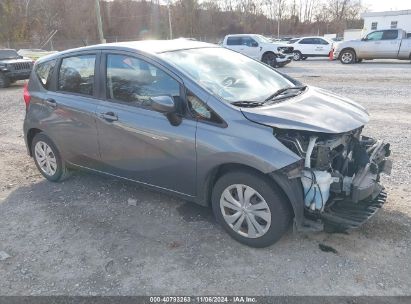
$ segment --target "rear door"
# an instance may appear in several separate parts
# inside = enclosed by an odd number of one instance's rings
[[[314,39],[312,38],[303,38],[295,45],[295,49],[299,50],[303,55],[315,55],[315,50]]]
[[[395,58],[397,57],[401,42],[401,40],[399,36],[399,31],[397,30],[384,30],[383,33],[381,42],[380,46],[381,50],[381,54],[382,58]]]
[[[72,53],[61,58],[55,62],[54,71],[54,80],[50,87],[46,91],[39,94],[33,94],[34,98],[38,98],[42,106],[39,124],[58,146],[63,158],[72,163],[83,166],[92,166],[99,161],[99,154],[95,116],[98,101],[96,97],[98,89],[95,81],[96,69],[99,65],[100,53],[97,51],[93,52],[86,52]],[[47,82],[47,79],[40,79],[44,86]],[[53,77],[49,73],[47,77]],[[41,77],[39,72],[36,76]]]
[[[195,145],[196,121],[183,118],[184,100],[184,89],[182,81],[171,72],[149,59],[126,52],[104,52],[102,66],[104,71],[105,99],[97,108],[98,113],[97,124],[102,165],[101,170],[108,173],[130,179],[139,182],[191,196],[195,196],[196,170],[196,154]],[[150,97],[169,95],[176,101],[178,114],[172,117],[155,111],[151,106]],[[176,117],[180,117],[177,124],[172,120]]]
[[[227,48],[244,54],[244,47],[242,43],[242,37],[240,36],[229,36],[228,38],[227,36],[226,46]]]
[[[320,38],[314,38],[315,46],[315,54],[318,56],[328,56],[330,51],[331,51],[332,44],[324,39]]]

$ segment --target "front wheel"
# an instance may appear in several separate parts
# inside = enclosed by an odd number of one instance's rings
[[[244,170],[242,171],[236,171],[225,174],[215,184],[212,195],[212,205],[214,214],[219,222],[232,238],[244,244],[253,247],[266,247],[271,245],[278,241],[286,231],[291,221],[291,211],[287,200],[279,189],[270,178],[252,171]]]
[[[269,52],[265,54],[264,54],[262,58],[262,62],[273,67],[277,67],[277,62],[275,53]]]
[[[303,56],[302,55],[300,51],[295,51],[293,54],[293,59],[294,61],[298,61],[302,59]]]
[[[356,56],[354,51],[350,50],[345,50],[341,53],[340,58],[340,62],[344,64],[350,64],[355,63],[356,59]]]
[[[61,181],[68,177],[70,173],[67,168],[61,157],[59,152],[52,140],[42,133],[38,133],[33,139],[31,147],[32,154],[36,165],[38,169],[43,176],[50,181],[54,182]]]

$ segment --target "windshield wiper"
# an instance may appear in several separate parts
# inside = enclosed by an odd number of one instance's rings
[[[263,105],[264,102],[250,101],[235,101],[230,103],[233,105],[243,107],[255,107]]]
[[[286,87],[278,90],[267,98],[266,97],[265,102],[272,100],[276,97],[283,94],[284,93],[288,91],[294,90],[303,91],[308,87],[306,86],[295,86],[293,87]]]

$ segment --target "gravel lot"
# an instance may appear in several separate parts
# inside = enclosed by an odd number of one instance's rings
[[[338,62],[310,60],[292,63],[281,70],[309,84],[328,89],[356,100],[369,109],[372,119],[364,132],[392,143],[394,166],[392,176],[383,179],[389,194],[388,202],[382,211],[361,228],[348,234],[296,233],[290,230],[279,243],[267,249],[252,249],[235,242],[215,223],[210,210],[141,188],[133,184],[101,176],[79,173],[63,183],[57,184],[46,182],[37,171],[33,162],[26,154],[22,131],[24,108],[21,82],[0,91],[0,295],[112,295],[190,294],[306,295],[411,295],[411,209],[410,205],[411,137],[411,66],[408,62],[386,61],[372,61],[354,65],[342,65]],[[337,253],[320,251],[319,244],[331,246]]]

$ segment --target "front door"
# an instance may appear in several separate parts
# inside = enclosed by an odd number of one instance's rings
[[[261,49],[257,41],[253,39],[254,38],[248,36],[244,36],[243,38],[242,36],[242,43],[243,49],[242,53],[254,59],[260,60],[260,49]]]
[[[376,31],[368,34],[365,39],[362,40],[360,44],[359,51],[359,55],[358,57],[367,59],[368,58],[383,58],[382,51],[382,44],[383,31]]]
[[[150,97],[167,95],[172,96],[179,108],[183,103],[182,84],[177,78],[151,62],[127,53],[106,53],[103,57],[103,64],[106,68],[106,100],[101,102],[97,109],[97,125],[101,157],[103,165],[101,171],[127,178],[142,183],[173,191],[191,196],[195,196],[196,166],[195,136],[196,130],[196,121],[183,119],[177,123],[173,122],[169,117],[152,109]]]

